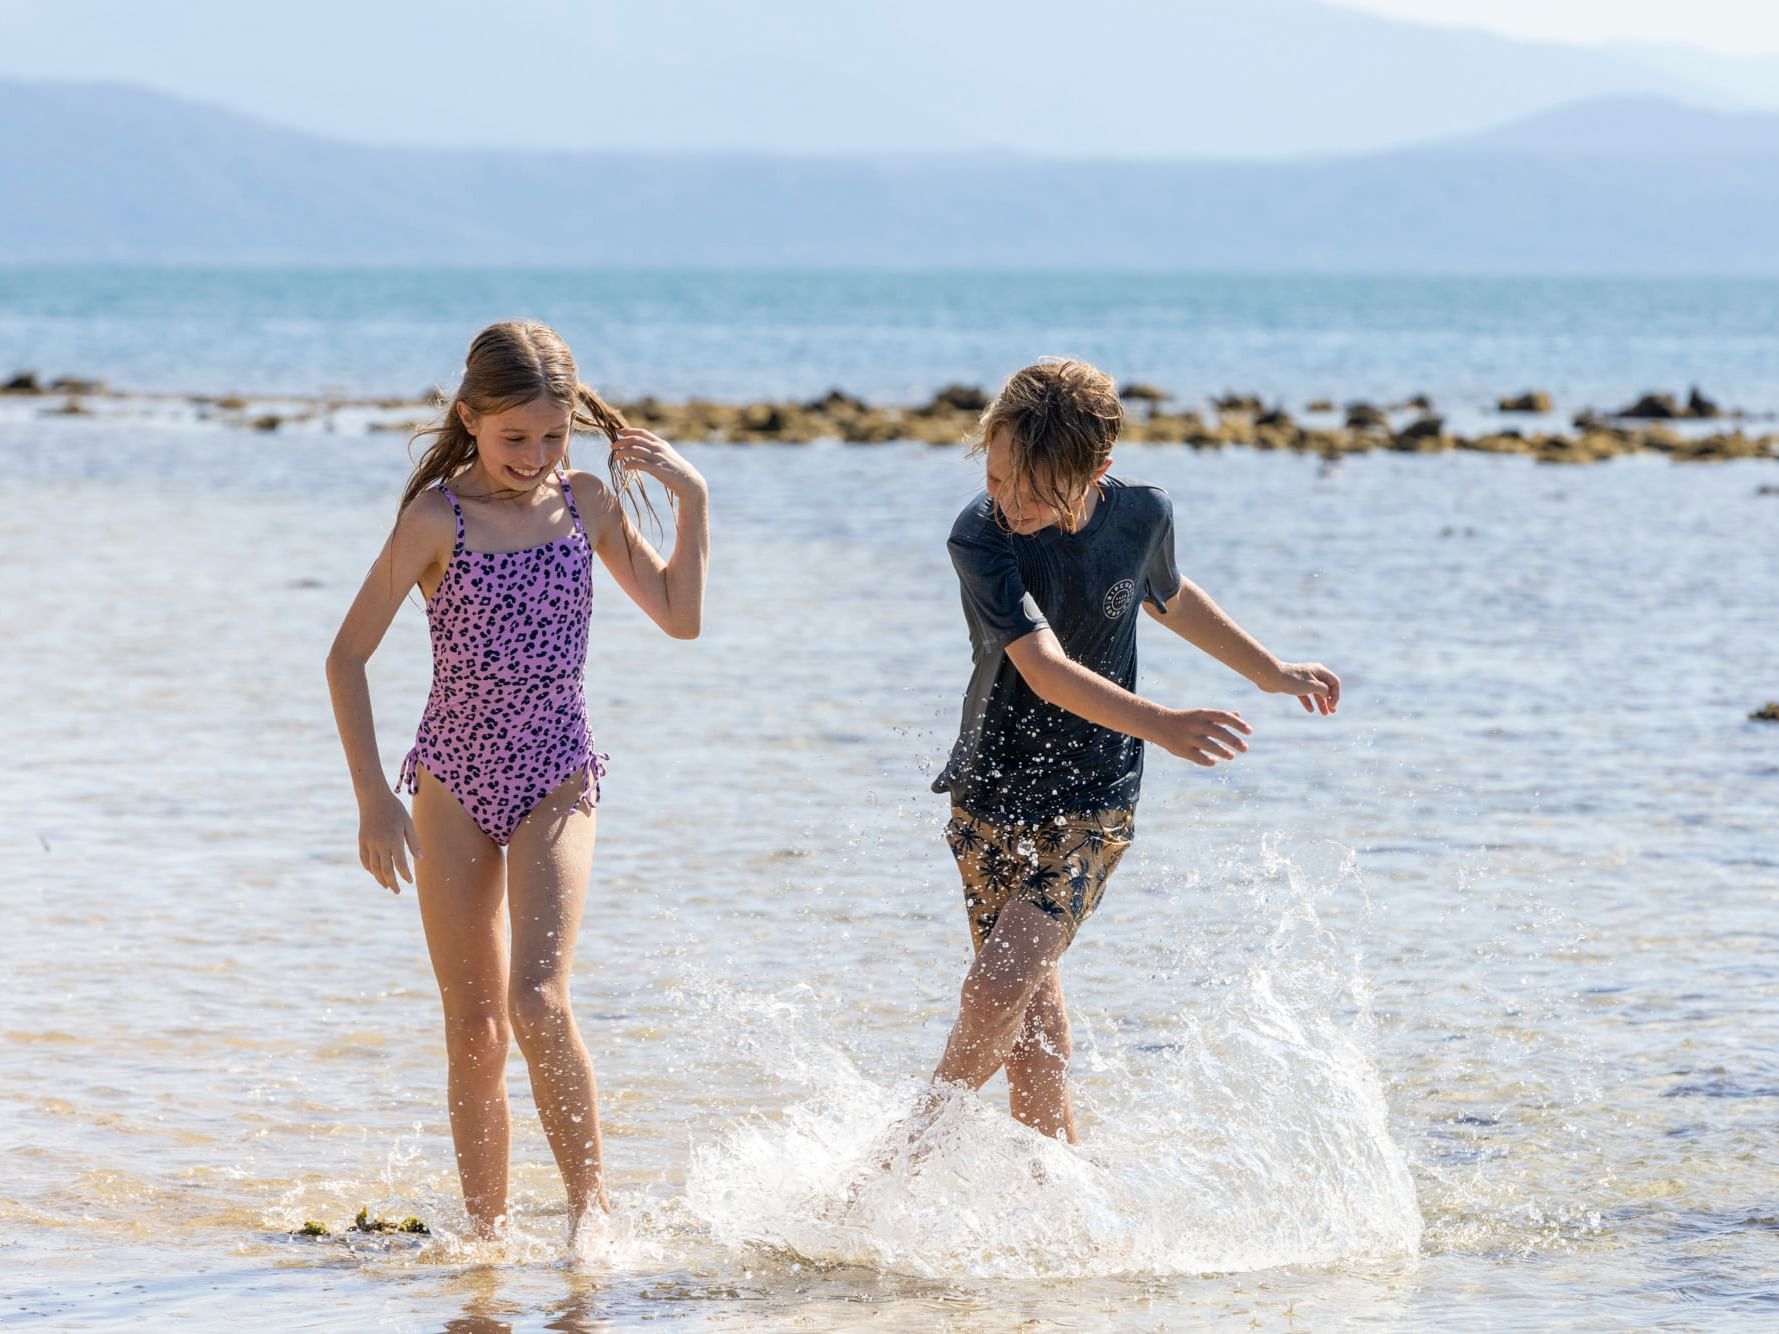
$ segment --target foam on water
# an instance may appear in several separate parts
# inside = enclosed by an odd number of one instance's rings
[[[780,1116],[752,1116],[691,1155],[688,1204],[721,1243],[784,1249],[813,1261],[855,1264],[922,1277],[1150,1275],[1237,1271],[1417,1252],[1422,1225],[1407,1161],[1391,1134],[1383,1091],[1369,1052],[1368,991],[1357,948],[1366,902],[1350,849],[1269,838],[1253,864],[1227,867],[1205,894],[1236,905],[1219,928],[1171,943],[1169,975],[1183,999],[1160,1035],[1126,1035],[1104,1021],[1076,1051],[1086,1143],[1078,1150],[1022,1127],[994,1100],[955,1091],[912,1145],[898,1128],[923,1085],[863,1072],[823,1018],[813,992],[803,987],[768,997],[716,985],[706,999],[724,1008],[728,1052],[802,1092]],[[887,1152],[889,1170],[871,1170]]]

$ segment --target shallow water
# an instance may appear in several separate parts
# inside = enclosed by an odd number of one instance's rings
[[[1771,605],[1779,571],[1779,476],[1770,465],[1675,466],[1640,458],[1569,472],[1502,458],[1298,457],[1126,448],[1118,471],[1167,485],[1178,508],[1181,565],[1276,650],[1327,660],[1348,682],[1338,719],[1310,719],[1144,626],[1144,688],[1166,700],[1243,708],[1258,728],[1251,754],[1212,773],[1153,757],[1132,852],[1066,966],[1085,1145],[1075,1154],[1009,1123],[999,1085],[949,1106],[927,1148],[845,1204],[844,1187],[939,1051],[968,952],[959,896],[927,782],[953,727],[968,656],[942,536],[976,479],[958,452],[915,447],[692,450],[715,490],[715,563],[704,639],[665,641],[601,577],[588,688],[602,746],[614,755],[576,980],[576,1009],[599,1066],[617,1218],[611,1236],[570,1255],[557,1184],[514,1057],[516,1235],[496,1248],[461,1241],[435,994],[410,893],[392,900],[355,866],[353,813],[319,668],[334,627],[384,530],[403,471],[399,441],[58,422],[0,424],[0,686],[13,701],[0,780],[9,1011],[0,1028],[0,1320],[29,1327],[267,1323],[289,1328],[584,1329],[633,1323],[888,1328],[1264,1326],[1715,1326],[1779,1315],[1779,1180],[1770,1131],[1779,1087],[1778,730],[1744,718],[1779,689]],[[410,607],[372,666],[382,744],[392,772],[420,711],[428,672],[423,621]],[[305,1218],[342,1230],[362,1208],[431,1223],[433,1236],[290,1238]]]

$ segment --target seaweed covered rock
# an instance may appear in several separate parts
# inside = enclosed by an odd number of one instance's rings
[[[1681,418],[1686,414],[1671,394],[1663,393],[1645,393],[1637,400],[1611,415],[1627,419],[1668,420]]]
[[[806,411],[825,413],[830,415],[863,413],[869,410],[869,405],[861,399],[848,394],[837,388],[833,388],[820,398],[808,402],[803,405]]]
[[[930,414],[945,412],[957,412],[976,413],[983,411],[988,406],[989,398],[980,387],[960,384],[951,384],[937,392],[921,411]]]
[[[772,403],[747,404],[742,410],[740,424],[744,430],[771,435],[783,433],[788,422],[787,414],[780,405]]]
[[[1506,396],[1499,399],[1497,405],[1499,411],[1503,413],[1524,413],[1547,414],[1553,411],[1554,405],[1550,394],[1540,390],[1531,390],[1515,396]]]
[[[1389,425],[1388,415],[1384,410],[1366,401],[1354,401],[1346,407],[1345,424],[1349,430],[1362,431],[1387,430]]]
[[[399,1222],[389,1220],[369,1215],[368,1206],[360,1209],[352,1226],[353,1231],[372,1233],[405,1233],[419,1235],[430,1235],[430,1229],[416,1217],[409,1217]]]
[[[1127,402],[1144,402],[1150,404],[1156,404],[1170,400],[1173,396],[1157,387],[1143,382],[1129,382],[1118,389],[1119,398]]]
[[[1240,394],[1227,392],[1212,399],[1213,405],[1219,413],[1242,413],[1257,415],[1266,410],[1259,396],[1252,394]]]

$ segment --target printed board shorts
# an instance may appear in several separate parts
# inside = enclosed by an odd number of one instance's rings
[[[1080,927],[1099,905],[1107,880],[1130,845],[1134,832],[1134,808],[1070,814],[1027,824],[996,825],[954,805],[944,834],[959,867],[974,949],[980,950],[1007,902],[1026,901],[1063,925],[1070,943]]]

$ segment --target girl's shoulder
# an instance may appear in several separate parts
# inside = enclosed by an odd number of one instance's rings
[[[590,521],[604,516],[616,508],[614,496],[607,481],[596,473],[578,469],[570,469],[565,473],[577,507],[583,515],[584,521]]]
[[[566,474],[577,503],[581,505],[609,502],[611,495],[609,484],[600,474],[581,469],[567,469]]]
[[[431,548],[442,544],[448,550],[455,544],[457,527],[456,514],[449,500],[434,486],[421,492],[402,512],[396,523],[395,540],[399,543],[411,543]]]

